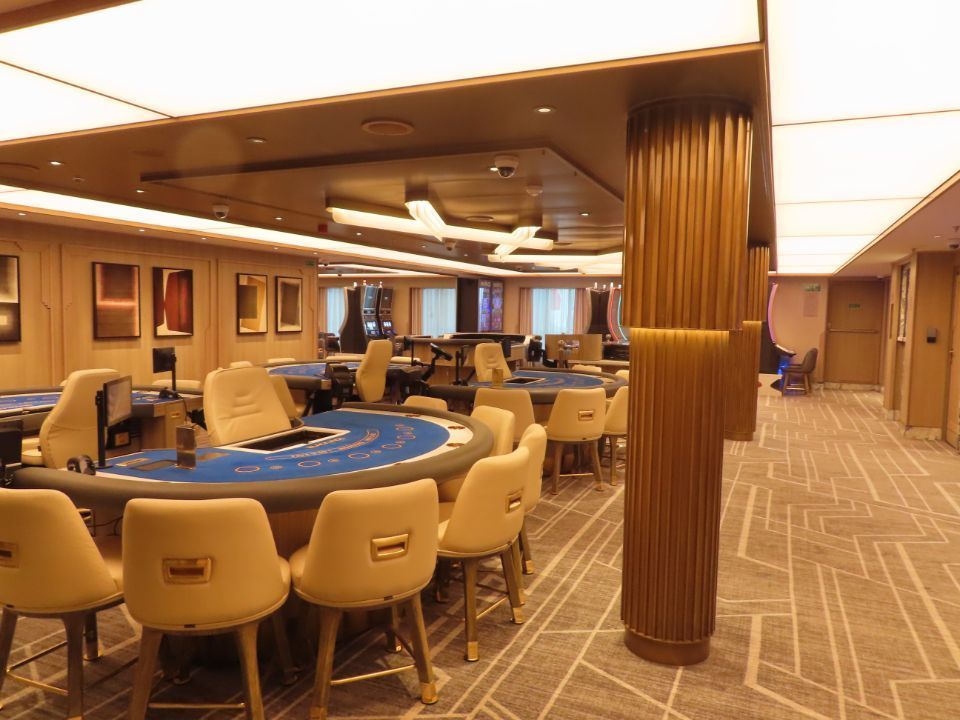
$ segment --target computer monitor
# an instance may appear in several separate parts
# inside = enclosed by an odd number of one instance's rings
[[[106,468],[106,434],[110,428],[132,417],[133,411],[133,403],[132,394],[133,390],[132,377],[126,376],[105,383],[102,389],[96,393],[97,415],[98,457],[98,468]]]
[[[175,348],[171,347],[164,348],[154,348],[152,352],[153,360],[153,373],[171,372],[171,386],[169,390],[165,388],[160,391],[161,398],[175,398],[179,397],[176,390],[176,364],[177,360],[176,355]]]

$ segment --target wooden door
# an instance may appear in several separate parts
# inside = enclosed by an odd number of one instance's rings
[[[947,408],[946,429],[945,435],[948,442],[960,450],[960,270],[955,276],[954,286],[952,320],[951,341],[948,370],[949,374],[949,384]]]
[[[825,353],[824,378],[826,382],[875,385],[879,383],[884,305],[884,283],[880,280],[839,280],[831,280],[829,288]]]

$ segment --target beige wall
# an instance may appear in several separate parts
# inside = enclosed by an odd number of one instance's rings
[[[829,290],[828,279],[824,277],[779,277],[774,280],[778,286],[772,309],[772,319],[778,344],[796,352],[798,360],[812,347],[818,347],[819,357],[814,377],[817,382],[823,381],[823,374],[828,292]],[[808,292],[805,288],[810,285],[820,285],[820,292]]]
[[[158,346],[176,346],[178,357],[178,377],[202,379],[207,372],[235,360],[263,361],[275,356],[315,357],[316,270],[301,257],[138,236],[131,236],[20,222],[0,222],[0,252],[21,257],[21,286],[22,342],[0,344],[0,387],[11,388],[58,384],[71,370],[107,366],[134,377],[136,383],[152,382],[151,349]],[[140,266],[141,337],[132,339],[93,340],[92,261],[135,264]],[[192,268],[194,275],[194,336],[178,338],[153,338],[152,267]],[[265,335],[237,336],[235,275],[238,271],[268,275],[268,331]],[[275,333],[275,277],[279,275],[303,278],[303,332],[291,334]]]

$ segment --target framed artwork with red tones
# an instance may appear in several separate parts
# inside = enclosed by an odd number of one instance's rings
[[[152,271],[154,333],[155,337],[169,337],[190,336],[194,334],[193,299],[193,271],[189,269],[154,267]]]

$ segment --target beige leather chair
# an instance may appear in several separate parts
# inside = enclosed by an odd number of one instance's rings
[[[530,393],[526,390],[514,388],[492,388],[482,387],[477,389],[474,400],[474,408],[481,407],[491,407],[498,408],[512,412],[514,416],[514,432],[513,441],[518,442],[528,427],[536,422]]]
[[[572,371],[579,372],[593,372],[597,373],[602,372],[602,368],[600,366],[587,364],[574,364],[571,369]]]
[[[552,493],[556,495],[559,491],[559,479],[564,445],[588,445],[596,484],[596,490],[603,491],[601,468],[597,444],[604,432],[606,397],[603,388],[561,390],[557,395],[547,423],[547,435],[553,446]],[[572,476],[586,473],[571,473]]]
[[[504,356],[502,346],[497,342],[480,343],[474,347],[473,358],[476,377],[477,382],[489,382],[493,380],[493,370],[498,367],[503,373],[503,379],[507,379],[513,376]]]
[[[524,518],[519,537],[519,549],[522,560],[522,569],[524,574],[532,574],[534,570],[532,553],[528,535],[527,518],[535,509],[541,498],[543,467],[547,445],[547,433],[543,426],[538,424],[531,424],[526,430],[520,440],[519,447],[526,448],[529,453],[528,468],[523,495],[523,502]]]
[[[475,406],[469,417],[486,425],[493,432],[494,442],[490,454],[492,456],[507,454],[513,450],[513,443],[515,423],[515,418],[512,412],[500,408],[488,406]],[[452,502],[457,498],[466,476],[465,475],[444,481],[439,487],[440,501],[445,502]]]
[[[296,358],[290,357],[276,357],[274,358],[268,358],[267,362],[268,364],[279,363],[292,363],[296,362]]]
[[[253,363],[249,361],[243,360],[235,361],[230,363],[229,368],[239,368],[252,367]]]
[[[601,443],[609,441],[611,457],[610,462],[610,477],[609,481],[611,486],[616,485],[616,471],[619,442],[620,438],[627,439],[628,421],[629,387],[620,387],[613,398],[609,401],[606,409],[603,434]]]
[[[290,581],[289,566],[278,554],[264,507],[252,499],[237,498],[213,500],[184,501],[133,499],[126,505],[122,533],[124,581],[127,608],[131,616],[143,626],[139,659],[135,670],[129,719],[142,720],[147,712],[160,642],[165,634],[192,636],[234,633],[240,650],[247,718],[264,720],[257,662],[257,631],[261,620],[274,615],[287,599]],[[283,639],[281,624],[275,620],[275,630],[279,640]],[[288,667],[292,664],[288,653],[280,662]]]
[[[320,621],[316,682],[310,716],[312,720],[326,718],[331,685],[365,679],[361,676],[332,680],[335,644],[339,624],[344,611],[405,608],[411,641],[404,640],[392,620],[388,630],[389,639],[400,641],[414,659],[414,664],[390,669],[389,674],[416,668],[419,675],[422,703],[431,704],[438,700],[422,611],[420,591],[429,584],[436,564],[438,509],[436,482],[427,479],[396,486],[366,490],[336,491],[326,497],[319,509],[309,543],[290,557],[294,590],[303,600],[319,607]]]
[[[465,657],[467,661],[479,660],[477,625],[478,617],[476,591],[480,560],[499,556],[507,591],[507,597],[510,603],[513,623],[523,623],[520,574],[515,559],[513,547],[521,530],[523,521],[523,495],[528,475],[530,451],[526,448],[519,448],[510,454],[480,459],[468,472],[456,502],[440,504],[440,515],[438,556],[444,568],[452,561],[460,561],[463,570],[466,647]],[[438,584],[444,583],[444,570],[438,574]]]
[[[386,389],[386,374],[392,354],[392,343],[388,340],[373,340],[368,343],[366,351],[357,369],[355,377],[355,385],[357,394],[363,402],[378,402],[382,400]]]
[[[3,609],[0,624],[0,692],[6,677],[20,681],[25,679],[12,671],[47,654],[51,649],[41,651],[7,668],[17,621],[20,616],[62,620],[66,631],[66,642],[67,654],[67,691],[29,678],[25,681],[34,687],[60,694],[66,694],[69,718],[81,719],[83,715],[83,659],[94,660],[100,657],[96,631],[96,613],[124,602],[118,538],[104,540],[103,551],[111,561],[105,560],[73,504],[65,494],[52,490],[20,490],[0,489],[0,605]]]
[[[283,408],[289,419],[291,424],[299,425],[302,421],[300,419],[302,412],[297,406],[284,376],[280,375],[268,375],[274,390]]]
[[[102,389],[103,384],[121,376],[116,370],[108,369],[76,370],[68,376],[60,398],[41,425],[37,445],[27,444],[22,456],[22,462],[26,465],[44,466],[57,469],[65,467],[68,459],[81,454],[96,457],[98,448],[97,435],[97,414],[95,400],[97,391]]]
[[[289,417],[265,368],[258,367],[241,367],[210,372],[204,384],[203,405],[207,428],[213,445],[224,445],[291,429]]]
[[[629,383],[629,370],[625,369],[620,369],[622,370],[617,370],[615,374],[619,377],[623,378],[623,379]]]
[[[579,334],[580,344],[579,359],[588,361],[602,359],[603,357],[603,344],[602,346],[603,336],[600,334]]]
[[[202,390],[203,384],[200,380],[177,378],[177,386],[178,390],[193,390],[198,391]],[[152,382],[152,386],[158,388],[172,388],[172,382],[170,378],[157,378]]]
[[[404,401],[402,405],[413,408],[419,408],[444,411],[448,410],[447,402],[441,398],[437,398],[421,395],[410,395]]]

